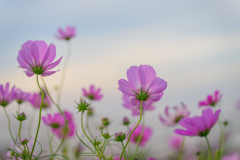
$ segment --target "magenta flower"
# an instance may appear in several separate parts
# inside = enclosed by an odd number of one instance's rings
[[[169,126],[173,126],[177,124],[178,124],[179,121],[183,118],[188,117],[190,113],[185,105],[183,103],[182,108],[178,107],[173,107],[173,110],[175,110],[175,114],[170,114],[169,111],[169,107],[168,105],[165,109],[165,113],[166,117],[165,120],[162,115],[159,116],[160,120],[164,125]]]
[[[218,119],[221,110],[217,110],[214,114],[213,111],[211,108],[207,108],[203,110],[202,109],[202,114],[201,116],[197,116],[190,118],[188,117],[180,120],[178,124],[185,128],[186,128],[186,130],[182,129],[176,129],[175,132],[176,133],[180,135],[187,136],[197,136],[204,137],[208,135],[212,127],[214,126]]]
[[[142,136],[142,137],[139,144],[140,146],[144,146],[151,137],[152,135],[152,131],[150,127],[145,126]],[[138,143],[137,142],[140,137],[140,135],[142,131],[142,125],[138,125],[136,129],[133,132],[133,133],[130,138],[130,141],[134,143]],[[130,132],[131,132],[134,127],[133,126],[130,130]]]
[[[155,158],[149,157],[148,160],[158,160]]]
[[[65,123],[63,116],[61,114],[57,113],[58,114],[54,114],[53,117],[51,114],[47,114],[46,118],[45,116],[42,116],[42,119],[44,123],[52,128],[52,132],[57,132],[58,129],[64,127]]]
[[[29,100],[29,101],[32,105],[34,108],[38,108],[39,109],[41,105],[42,96],[41,93],[34,93]],[[43,102],[43,108],[49,108],[51,105],[51,101],[49,97],[50,96],[48,96],[45,94]]]
[[[133,106],[130,100],[128,95],[123,94],[123,99],[124,101],[123,106],[126,108],[131,110],[132,112],[132,116],[136,116],[140,115],[140,104],[138,104],[135,106]],[[148,108],[148,110],[153,110],[156,108],[151,104]],[[143,112],[144,114],[144,111]]]
[[[115,155],[114,160],[120,160],[120,156],[116,156]],[[121,159],[122,160],[124,160],[123,156]],[[128,159],[127,158],[127,160],[128,160]]]
[[[199,107],[209,106],[213,106],[212,107],[216,105],[220,100],[222,98],[222,94],[221,93],[220,95],[218,90],[216,91],[215,91],[214,95],[208,95],[206,100],[204,100],[199,102]]]
[[[171,136],[168,143],[170,148],[177,150],[180,150],[181,146],[183,142],[183,136],[178,135],[174,134],[175,135]]]
[[[16,89],[14,94],[15,96],[16,101],[17,99],[17,103],[21,104],[22,102],[27,101],[31,98],[31,93],[25,92],[24,92],[20,89]]]
[[[224,156],[222,160],[240,160],[240,157],[238,153],[232,153],[232,154],[225,156]]]
[[[50,44],[49,46],[43,41],[30,41],[32,40],[25,42],[21,47],[20,51],[19,49],[17,60],[19,64],[22,68],[26,69],[25,72],[28,77],[30,77],[36,74],[43,76],[48,76],[53,74],[57,71],[48,71],[55,67],[59,64],[62,58],[62,57],[55,62],[53,62],[56,56],[56,49],[54,44]]]
[[[156,73],[154,69],[149,65],[142,65],[138,66],[134,66],[130,67],[127,71],[127,75],[128,81],[124,79],[120,79],[118,82],[119,86],[119,88],[118,88],[121,92],[129,97],[132,105],[134,106],[141,105],[141,101],[143,101],[143,108],[146,110],[151,106],[153,102],[159,101],[163,95],[163,91],[165,90],[167,86],[167,82],[162,79],[158,77],[156,77]]]
[[[65,122],[64,118],[61,113],[56,113],[52,116],[53,115],[49,114],[45,117],[43,115],[42,119],[44,123],[52,128],[51,130],[58,138],[62,138],[64,135],[65,132],[66,136],[66,137],[70,137],[74,136],[75,130],[76,129],[75,124],[73,120],[73,117],[71,113],[67,111],[64,112],[67,122],[67,126],[65,126]]]
[[[91,100],[99,100],[104,96],[100,93],[101,89],[99,87],[96,91],[94,85],[91,85],[89,89],[89,91],[86,91],[83,87],[82,92],[83,90],[83,95]]]
[[[15,99],[15,94],[14,96],[15,90],[15,86],[12,87],[10,91],[9,84],[8,82],[5,86],[5,90],[3,85],[0,85],[0,105],[4,107],[6,107],[9,103]]]
[[[59,35],[57,35],[57,38],[62,39],[69,40],[74,37],[75,37],[76,34],[75,27],[68,26],[67,25],[66,30],[64,30],[60,28],[58,30]]]

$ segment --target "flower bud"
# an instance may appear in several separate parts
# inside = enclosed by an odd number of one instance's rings
[[[106,139],[110,139],[108,138],[113,137],[108,134],[110,133],[102,133],[102,136]]]
[[[79,109],[78,110],[78,112],[85,112],[83,111],[88,110],[88,106],[89,106],[91,105],[87,103],[86,100],[80,99],[80,103],[78,105],[77,101],[76,104],[79,106],[75,108]]]
[[[129,125],[130,123],[129,119],[126,117],[124,117],[123,120],[123,125]]]
[[[226,126],[229,124],[228,121],[224,121],[223,123],[225,127]]]
[[[25,116],[27,115],[23,112],[22,111],[19,115],[18,112],[16,112],[17,114],[17,116],[13,116],[19,121],[23,121],[26,120],[28,116]]]
[[[118,141],[123,141],[126,137],[125,133],[121,132],[117,132],[114,134],[115,140],[115,141],[120,142]]]
[[[93,110],[90,106],[88,109],[87,115],[88,113],[88,116],[92,116],[93,114]]]
[[[28,143],[30,139],[29,140],[27,139],[23,139],[21,142],[22,145],[26,145]]]
[[[102,118],[102,123],[104,126],[108,126],[110,123],[108,118]]]

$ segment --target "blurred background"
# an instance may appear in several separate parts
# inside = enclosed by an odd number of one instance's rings
[[[198,1],[185,0],[181,1],[145,0],[118,1],[106,0],[102,1],[94,0],[69,1],[59,0],[26,1],[28,0],[14,1],[0,0],[0,84],[9,83],[25,91],[34,92],[38,91],[35,76],[28,78],[19,66],[16,58],[22,44],[28,40],[43,40],[48,44],[52,43],[56,45],[57,53],[57,59],[63,55],[63,60],[56,68],[61,70],[51,76],[44,78],[51,93],[56,97],[54,87],[59,84],[64,58],[67,52],[67,45],[65,41],[56,38],[58,28],[64,28],[68,25],[76,27],[76,37],[70,40],[71,50],[71,56],[63,91],[62,108],[73,112],[77,123],[80,124],[80,114],[75,114],[77,110],[74,100],[78,101],[82,95],[82,87],[87,88],[92,84],[101,88],[104,98],[99,102],[93,103],[96,114],[95,119],[100,122],[102,117],[109,117],[111,124],[109,128],[111,134],[125,129],[121,124],[123,116],[128,116],[134,124],[138,118],[131,116],[131,112],[122,107],[122,94],[118,89],[118,80],[126,77],[126,70],[133,65],[147,64],[153,66],[157,73],[157,76],[167,81],[168,85],[161,100],[156,103],[156,110],[146,113],[146,124],[153,128],[153,136],[147,145],[152,146],[151,154],[157,156],[159,150],[165,151],[168,137],[173,133],[174,128],[166,128],[159,122],[159,117],[166,105],[173,106],[180,105],[181,101],[185,103],[191,111],[191,116],[202,113],[198,106],[198,101],[206,99],[207,94],[213,94],[215,90],[219,90],[223,95],[218,107],[223,109],[221,116],[222,120],[227,120],[236,126],[240,120],[239,113],[236,108],[240,99],[240,44],[240,2],[236,0],[224,0],[212,1],[204,0]],[[0,110],[0,151],[4,154],[6,148],[10,146],[11,139],[8,133],[7,120],[2,107]],[[43,143],[46,139],[46,126],[42,123],[39,136]],[[18,105],[14,102],[6,108],[10,116],[14,114]],[[13,134],[17,133],[18,122],[11,116]],[[27,103],[21,109],[31,115],[34,109]],[[37,115],[33,127],[34,135],[37,125]],[[236,137],[232,145],[240,143]],[[199,140],[192,137],[190,141]],[[235,134],[240,134],[237,128]],[[79,132],[81,132],[80,125],[78,125]],[[25,129],[28,126],[26,120]]]

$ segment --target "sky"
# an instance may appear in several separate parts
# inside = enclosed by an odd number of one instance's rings
[[[125,115],[131,116],[131,113],[122,107],[122,94],[118,89],[118,80],[126,77],[126,72],[129,67],[135,65],[147,64],[153,66],[157,73],[157,76],[167,81],[168,85],[161,100],[156,103],[157,109],[146,115],[146,122],[152,127],[157,125],[153,139],[161,139],[166,133],[160,132],[164,127],[159,121],[158,116],[167,105],[172,106],[180,105],[181,101],[185,103],[193,113],[199,114],[198,102],[206,98],[207,94],[211,94],[218,89],[223,95],[220,105],[226,112],[223,116],[235,112],[235,106],[240,97],[240,44],[240,2],[232,0],[226,1],[221,0],[217,1],[198,0],[194,1],[186,0],[180,1],[174,0],[170,1],[152,0],[112,1],[108,0],[102,1],[93,0],[85,1],[44,0],[40,1],[13,1],[1,0],[0,5],[0,58],[0,84],[5,84],[9,81],[11,86],[15,85],[24,90],[31,92],[37,91],[37,87],[35,77],[28,78],[19,67],[16,58],[22,44],[28,40],[44,40],[48,44],[53,43],[57,50],[57,58],[63,57],[61,64],[55,68],[62,69],[67,50],[67,43],[56,38],[58,28],[64,28],[68,25],[76,27],[77,36],[70,41],[71,51],[71,56],[64,88],[62,107],[76,113],[74,100],[78,100],[82,93],[81,88],[87,88],[92,84],[101,88],[105,98],[93,104],[96,111],[96,117],[99,121],[104,115],[109,117],[114,125],[109,130],[113,132],[123,129],[119,124]],[[54,86],[58,85],[61,74],[61,71],[45,79],[50,91],[55,96]],[[5,145],[10,143],[10,139],[7,135],[7,123],[0,123],[0,134],[4,133],[5,137],[0,138]],[[16,104],[12,103],[7,109],[10,115],[15,114]],[[2,108],[0,121],[7,121]],[[23,109],[29,111],[30,106],[26,104]],[[173,128],[165,130],[172,133]],[[78,121],[80,115],[75,114]]]

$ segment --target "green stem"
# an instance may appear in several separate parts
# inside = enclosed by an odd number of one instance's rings
[[[124,148],[124,144],[123,141],[121,141],[124,153],[124,160],[126,160],[126,153]],[[121,159],[120,158],[120,160],[121,160]]]
[[[82,130],[85,135],[89,140],[93,145],[93,142],[92,141],[86,133],[83,126],[83,115],[84,111],[82,111],[81,116],[81,124]]]
[[[220,136],[219,145],[219,149],[217,157],[217,160],[220,160],[221,156],[222,148],[222,144],[223,136],[222,125],[220,120],[218,120],[219,127],[220,131]]]
[[[141,141],[143,136],[145,127],[145,123],[143,122],[145,122],[145,118],[144,117],[146,116],[143,115],[142,125],[142,129],[140,135],[137,140],[137,143],[134,155],[136,155]]]
[[[22,142],[21,137],[21,126],[22,122],[20,120],[19,131],[19,138],[20,142]]]
[[[68,46],[66,58],[63,68],[61,77],[59,86],[58,87],[57,102],[58,105],[60,105],[60,103],[62,92],[65,79],[66,75],[67,68],[70,57],[71,51],[70,43],[71,42],[67,41],[68,42]]]
[[[142,117],[142,102],[143,102],[141,99],[140,113],[140,117],[138,122],[134,128],[131,132],[127,141],[127,143],[126,143],[120,156],[120,160],[121,160],[123,153],[125,150],[130,140],[132,134],[137,127],[141,121]],[[125,158],[125,160],[126,160],[126,159]]]
[[[131,157],[131,153],[130,144],[128,146],[128,156]],[[128,124],[128,132],[130,132],[130,128]]]
[[[183,153],[183,149],[185,140],[184,136],[183,139],[179,153],[178,160],[182,160],[181,159]]]
[[[36,112],[35,109],[34,109],[30,118],[29,124],[28,127],[28,136],[31,136],[32,125],[35,117]]]
[[[37,83],[42,95],[42,97],[39,113],[39,118],[38,125],[36,133],[34,142],[30,156],[31,158],[33,154],[33,152],[35,148],[36,143],[39,131],[41,122],[41,113],[43,105],[44,95],[44,94],[41,88],[39,83],[38,78],[39,75],[37,73]]]
[[[87,113],[86,126],[86,127],[88,131],[91,138],[94,138],[89,128],[89,115]]]
[[[211,150],[209,142],[207,136],[205,138],[207,142],[208,148],[208,160],[211,160]]]
[[[45,82],[43,78],[41,76],[41,79],[43,83],[47,93],[49,97],[52,102],[57,108],[64,118],[65,124],[65,126],[63,127],[67,127],[67,122],[66,117],[64,113],[56,102],[54,101],[49,92]],[[57,153],[60,149],[63,144],[66,137],[66,134],[65,131],[62,139],[58,147],[54,153],[54,155],[51,159],[50,157],[51,160],[54,159],[55,155],[57,155]]]
[[[8,127],[10,135],[14,143],[16,144],[16,141],[15,141],[11,131],[11,128],[10,119],[6,111],[6,108],[4,106],[4,111],[7,117],[8,121]]]

